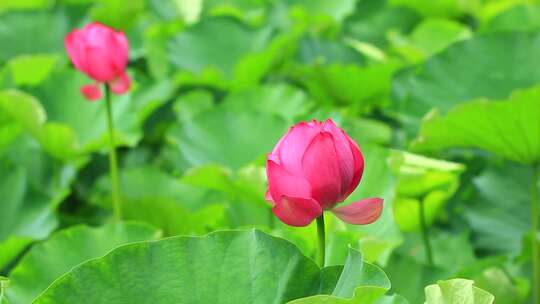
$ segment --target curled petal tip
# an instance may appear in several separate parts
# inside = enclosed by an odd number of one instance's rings
[[[95,83],[96,84],[85,85],[80,88],[81,92],[88,101],[94,101],[98,100],[102,98],[102,93],[99,84]]]
[[[367,198],[353,203],[349,205],[332,209],[332,211],[337,217],[346,222],[350,224],[363,225],[370,224],[376,221],[380,216],[382,212],[383,208],[383,199],[379,198]]]
[[[288,225],[298,227],[302,227],[308,225],[323,212],[322,208],[317,201],[309,198],[301,198],[282,196],[280,200],[276,203],[272,209],[273,213],[283,222]]]
[[[272,197],[269,189],[268,189],[265,194],[265,200],[272,205],[274,205],[274,201]]]
[[[126,93],[129,89],[131,85],[131,81],[129,77],[126,73],[125,73],[113,81],[109,82],[110,87],[112,92],[116,94],[122,94]]]

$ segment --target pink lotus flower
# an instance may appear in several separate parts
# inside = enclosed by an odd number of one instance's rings
[[[130,86],[130,80],[125,71],[128,60],[128,42],[124,33],[116,31],[100,23],[94,22],[81,29],[75,29],[65,36],[65,45],[68,54],[72,62],[76,68],[96,81],[95,83],[81,87],[81,91],[88,100],[95,100],[100,99],[102,94],[100,87],[100,83],[107,83],[114,94],[122,94],[127,92]]]
[[[343,201],[352,193],[359,183],[363,173],[364,165],[364,160],[358,145],[330,119],[323,123],[314,120],[310,122],[302,122],[294,126],[282,137],[273,150],[268,156],[266,168],[269,186],[265,198],[273,204],[272,212],[284,223],[293,226],[306,226],[322,214],[324,210],[329,210],[345,222],[353,224],[369,224],[378,219],[382,211],[383,200],[379,198],[370,198],[358,201],[346,206],[335,208],[336,204]]]

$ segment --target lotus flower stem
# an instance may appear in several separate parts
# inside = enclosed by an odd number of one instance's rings
[[[318,260],[319,264],[323,269],[325,262],[325,230],[324,215],[322,212],[321,215],[316,219],[317,221],[318,246]]]
[[[421,227],[421,231],[424,245],[425,252],[428,264],[432,266],[434,264],[433,262],[433,258],[431,245],[427,226],[425,216],[424,203],[421,199],[419,202],[419,218]]]
[[[118,174],[117,158],[116,151],[116,147],[114,133],[114,129],[112,109],[111,94],[109,86],[105,84],[105,96],[106,102],[107,118],[109,138],[109,160],[110,168],[111,188],[112,198],[114,217],[116,221],[120,221],[122,218],[122,211],[120,197],[120,192]]]
[[[539,198],[538,194],[540,187],[540,164],[536,164],[532,166],[533,172],[531,192],[531,240],[532,238],[531,250],[533,286],[532,290],[533,294],[533,303],[540,304],[540,263],[538,243],[538,232],[539,202]]]

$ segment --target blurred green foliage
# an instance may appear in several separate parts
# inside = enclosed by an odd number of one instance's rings
[[[492,293],[500,304],[530,303],[530,245],[539,239],[529,233],[531,165],[540,162],[540,3],[533,0],[234,0],[1,0],[0,5],[0,231],[0,274],[12,279],[9,288],[0,277],[0,303],[27,303],[63,274],[63,283],[57,282],[41,303],[58,303],[49,299],[81,296],[64,293],[69,280],[86,281],[85,272],[113,265],[116,254],[127,256],[123,261],[133,271],[147,260],[129,260],[140,245],[127,245],[100,259],[105,253],[121,244],[158,238],[156,230],[164,236],[201,235],[215,230],[259,228],[262,239],[252,239],[268,251],[284,252],[282,258],[298,257],[318,280],[321,272],[327,289],[311,290],[313,282],[301,281],[310,292],[292,291],[283,293],[283,300],[299,299],[293,303],[430,303],[455,303],[452,296],[466,294],[466,303],[490,303]],[[361,147],[366,161],[363,180],[345,204],[367,197],[380,196],[386,201],[381,219],[368,226],[351,226],[327,215],[327,267],[318,271],[307,257],[315,257],[317,242],[314,224],[305,228],[287,227],[274,217],[264,195],[266,190],[265,157],[288,127],[300,120],[333,118]],[[125,229],[115,229],[111,221],[110,185],[106,158],[107,144],[105,104],[85,101],[78,88],[91,81],[72,67],[64,51],[63,38],[71,29],[96,20],[126,32],[131,47],[128,72],[134,81],[130,93],[114,97],[113,106],[119,150],[122,197],[124,207]],[[367,283],[348,280],[347,292],[331,293],[349,264],[365,265],[381,279],[368,288]],[[420,204],[424,204],[435,263],[427,263],[418,215]],[[188,238],[178,237],[149,244],[165,255],[168,243],[181,247]],[[222,249],[247,250],[240,234],[232,234]],[[223,282],[202,271],[193,284],[211,280],[218,286]],[[99,293],[104,281],[93,281],[86,286]],[[283,265],[265,254],[261,265]],[[79,262],[99,258],[69,272]],[[160,283],[145,279],[140,288]],[[261,289],[261,298],[271,295],[270,289]],[[223,232],[218,232],[197,240],[203,242]],[[248,257],[237,257],[236,263],[247,263]],[[156,290],[156,298],[171,292]],[[457,277],[473,280],[442,281]],[[371,277],[368,273],[350,277]],[[274,239],[265,233],[289,240]]]

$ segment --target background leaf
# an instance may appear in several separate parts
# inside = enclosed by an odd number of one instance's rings
[[[522,163],[531,164],[540,161],[540,88],[531,88],[533,89],[515,92],[507,101],[496,101],[490,102],[483,100],[465,103],[450,111],[446,116],[439,118],[436,113],[431,113],[423,123],[422,128],[418,137],[413,144],[414,148],[421,151],[427,151],[440,150],[451,147],[457,147],[478,148],[490,152],[507,159]]]
[[[415,68],[400,73],[394,83],[393,90],[396,109],[404,120],[416,122],[434,106],[445,112],[460,102],[482,97],[494,99],[500,99],[508,97],[513,90],[528,87],[539,82],[540,76],[539,69],[535,66],[537,62],[534,58],[530,57],[540,46],[537,32],[520,33],[516,32],[493,35],[480,36],[463,42],[457,43]],[[488,52],[491,56],[485,56]]]

